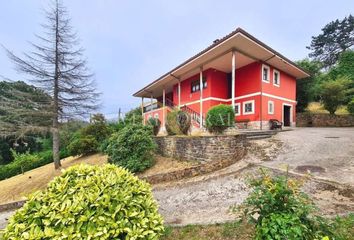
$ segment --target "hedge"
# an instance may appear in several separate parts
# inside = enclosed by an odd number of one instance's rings
[[[224,131],[225,129],[234,125],[234,118],[235,114],[233,109],[232,106],[228,105],[221,104],[216,106],[215,106],[210,109],[207,114],[206,121],[206,128],[211,132],[220,133]]]
[[[16,240],[25,239],[109,239],[142,240],[146,239],[157,240],[162,234],[164,230],[162,217],[158,212],[158,207],[153,197],[150,185],[123,168],[108,164],[101,166],[93,166],[81,164],[68,168],[63,174],[50,182],[45,190],[34,193],[22,208],[14,214],[4,232],[3,238]]]
[[[14,161],[8,164],[0,166],[0,180],[6,179],[11,177],[22,173],[42,166],[47,164],[53,162],[53,155],[51,150],[34,154],[24,153],[26,154],[17,154]],[[67,152],[62,150],[61,152],[60,150],[60,158],[64,158],[69,156]]]

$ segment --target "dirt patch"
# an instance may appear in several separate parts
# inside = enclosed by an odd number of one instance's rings
[[[277,139],[273,136],[273,137],[266,139],[253,140],[249,141],[248,150],[249,156],[259,160],[260,161],[271,161],[276,158],[283,148],[283,142]]]
[[[178,170],[184,169],[193,166],[198,165],[198,163],[197,162],[174,160],[176,159],[161,156],[156,154],[155,158],[155,162],[154,166],[139,174],[136,174],[140,177],[146,177],[151,176],[157,174],[172,172]]]

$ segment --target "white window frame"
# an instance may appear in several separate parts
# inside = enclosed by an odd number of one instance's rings
[[[268,101],[268,114],[274,114],[274,107],[275,109],[274,101]],[[272,111],[270,111],[270,105],[272,105]]]
[[[235,103],[235,107],[238,106],[238,112],[237,114],[234,108],[235,114],[235,116],[240,116],[241,114],[241,103],[239,102],[237,103]]]
[[[273,71],[273,85],[279,87],[280,87],[280,71],[276,70],[275,68]],[[278,75],[278,84],[275,83],[275,73],[279,74]]]
[[[262,64],[261,78],[263,82],[270,83],[270,67],[268,65]],[[266,68],[268,70],[267,75],[267,80],[265,80],[263,79],[264,73],[264,68]]]
[[[154,116],[155,119],[159,119],[159,114],[157,113],[155,113]]]
[[[251,100],[243,102],[242,106],[243,110],[242,108],[243,112],[243,115],[250,115],[255,113],[255,100]],[[252,105],[252,112],[245,112],[246,108],[246,106],[245,108],[246,104],[248,104],[251,103]]]

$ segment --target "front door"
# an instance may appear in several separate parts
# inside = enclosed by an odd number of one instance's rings
[[[291,125],[291,106],[284,105],[283,108],[283,123],[285,127],[290,127]]]

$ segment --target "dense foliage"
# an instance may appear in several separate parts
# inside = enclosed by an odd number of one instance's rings
[[[207,114],[206,119],[206,128],[211,132],[220,133],[224,131],[225,129],[234,125],[234,118],[235,114],[233,108],[231,107],[233,106],[220,104],[211,108],[210,109]]]
[[[156,145],[152,137],[152,131],[151,127],[138,124],[129,124],[119,131],[120,132],[113,133],[109,140],[109,143],[105,152],[108,154],[110,164],[113,163],[128,169],[133,172],[139,172],[144,170],[152,166],[154,162],[153,155]]]
[[[354,115],[354,98],[348,103],[347,108],[348,112],[353,115]]]
[[[350,15],[341,20],[338,19],[329,23],[322,28],[322,33],[317,36],[313,36],[311,43],[308,49],[312,50],[310,57],[322,62],[324,67],[329,67],[334,66],[337,62],[341,53],[351,48],[354,44],[354,16]]]
[[[156,203],[152,195],[150,186],[128,171],[113,165],[108,164],[103,166],[80,165],[69,168],[59,177],[50,182],[45,190],[33,194],[25,205],[14,214],[5,230],[3,238],[8,239],[129,239],[158,239],[164,230],[161,216],[159,215]]]
[[[330,114],[334,114],[337,109],[341,104],[345,104],[346,96],[346,92],[348,83],[347,79],[343,78],[339,78],[339,79],[327,81],[321,84],[321,95],[323,104],[325,109],[329,111]]]
[[[46,112],[51,101],[51,97],[38,88],[21,81],[14,82],[0,81],[0,136],[6,136],[21,132],[46,131],[46,127],[51,124],[50,118],[52,115],[44,113]]]
[[[150,118],[149,120],[148,118],[147,124],[150,125],[153,131],[153,134],[156,136],[158,133],[160,129],[161,125],[161,121],[157,118]]]
[[[308,60],[310,59],[304,59],[296,63],[310,74],[310,77],[296,81],[296,98],[297,102],[296,109],[297,112],[304,112],[306,109],[309,103],[310,102],[315,100],[315,86],[322,73],[321,72],[321,65],[319,62]]]
[[[127,124],[142,124],[143,119],[142,116],[141,107],[136,107],[125,114],[124,121]]]
[[[325,236],[332,236],[333,234],[325,220],[314,215],[315,208],[308,196],[300,191],[301,181],[290,179],[286,176],[280,176],[272,177],[263,171],[261,177],[256,179],[252,179],[250,185],[253,189],[246,201],[246,213],[250,221],[256,223],[256,234],[255,239],[302,239],[306,240],[321,239]]]
[[[84,155],[92,153],[99,151],[101,143],[102,145],[110,135],[112,131],[108,126],[104,117],[102,114],[96,114],[92,116],[90,121],[91,123],[80,129],[73,135],[67,148],[70,154],[74,156],[80,155]]]
[[[22,173],[52,162],[53,160],[53,155],[51,150],[41,152],[37,153],[33,153],[31,154],[27,152],[28,153],[19,154],[14,151],[13,150],[14,159],[11,163],[4,165],[3,164],[0,168],[0,180],[2,180]],[[64,158],[69,156],[67,152],[65,150],[61,150],[60,153],[60,158]]]
[[[191,126],[191,118],[189,114],[183,111],[177,109],[170,112],[169,111],[167,115],[166,126],[166,130],[169,135],[187,135]]]

